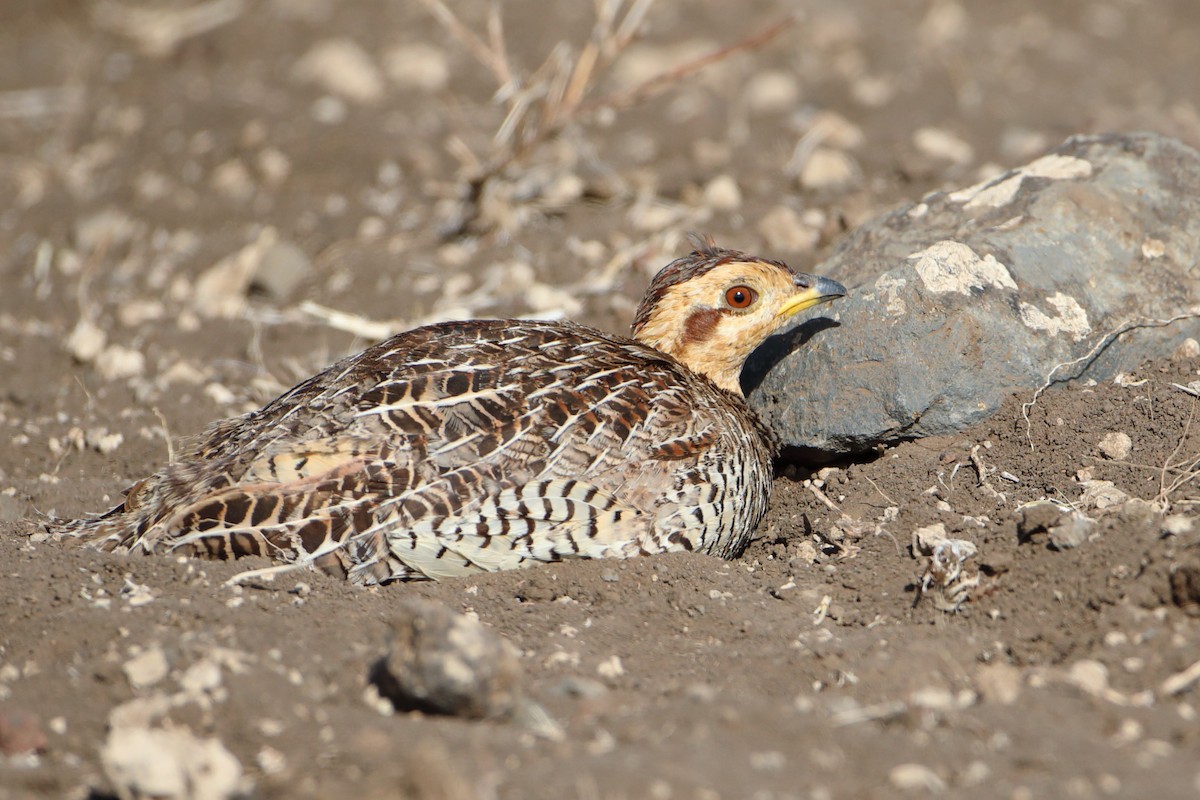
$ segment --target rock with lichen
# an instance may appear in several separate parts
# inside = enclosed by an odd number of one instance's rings
[[[1174,140],[1151,134],[1077,136],[1034,162],[965,189],[934,194],[862,226],[815,272],[831,275],[852,288],[849,296],[767,343],[750,361],[742,378],[752,403],[788,446],[813,456],[861,452],[881,443],[958,431],[992,414],[1013,391],[1033,391],[1049,380],[1105,379],[1169,352],[1200,331],[1195,316],[1200,288],[1192,271],[1200,258],[1200,153]]]

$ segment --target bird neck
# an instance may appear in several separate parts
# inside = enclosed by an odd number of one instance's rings
[[[720,387],[741,396],[740,375],[745,356],[741,349],[722,339],[718,334],[723,314],[714,308],[694,311],[681,326],[653,316],[634,334],[637,340],[671,356],[695,373],[704,375]]]

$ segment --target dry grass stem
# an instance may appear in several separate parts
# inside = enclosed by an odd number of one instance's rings
[[[419,0],[424,7],[460,45],[491,73],[497,84],[495,100],[505,106],[505,116],[492,138],[493,153],[485,158],[467,151],[461,140],[452,140],[452,154],[463,166],[463,213],[446,233],[451,236],[459,235],[476,225],[483,214],[481,200],[488,183],[573,126],[589,122],[602,113],[614,113],[641,104],[689,78],[696,73],[735,54],[761,47],[798,21],[792,14],[738,41],[677,65],[631,87],[593,98],[607,71],[638,35],[655,0],[596,0],[595,19],[588,41],[573,56],[570,44],[560,41],[527,79],[522,79],[509,58],[499,5],[493,3],[488,13],[486,39],[472,31],[443,0]]]

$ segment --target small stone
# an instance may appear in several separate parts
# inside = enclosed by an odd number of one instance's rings
[[[312,261],[304,250],[294,243],[286,240],[280,240],[265,248],[253,272],[248,289],[261,292],[274,301],[283,301],[289,299],[302,282],[311,276],[313,269]]]
[[[120,447],[124,440],[123,433],[110,433],[104,428],[96,428],[87,430],[84,440],[87,447],[105,455],[110,454]]]
[[[324,125],[338,125],[345,122],[350,112],[345,101],[339,97],[326,95],[319,98],[311,105],[310,113],[313,120]]]
[[[734,211],[740,208],[742,204],[742,195],[737,183],[733,177],[727,174],[723,174],[714,178],[705,186],[703,194],[704,204],[713,210],[727,212]]]
[[[146,298],[131,298],[122,302],[117,312],[117,318],[123,326],[133,328],[148,322],[161,319],[165,312],[164,306],[160,301]]]
[[[142,224],[124,212],[113,208],[108,208],[82,218],[74,226],[74,240],[76,249],[83,254],[89,254],[100,248],[115,249],[127,243],[141,231]]]
[[[164,800],[225,800],[239,795],[242,770],[236,758],[216,738],[200,739],[184,728],[155,729],[139,726],[113,725],[101,753],[101,759],[105,772],[121,798],[160,798]]]
[[[303,82],[315,84],[326,90],[351,101],[368,104],[378,102],[384,95],[384,80],[382,74],[369,55],[357,42],[348,38],[332,38],[316,44],[294,65],[293,76]]]
[[[196,694],[211,693],[222,685],[222,676],[220,665],[211,659],[206,658],[190,666],[179,679],[180,686],[184,691]]]
[[[945,160],[958,165],[967,165],[974,159],[974,151],[970,144],[952,132],[939,128],[926,127],[918,130],[914,133],[913,140],[915,147],[923,154],[930,157]]]
[[[370,681],[398,712],[414,710],[473,718],[509,718],[515,711],[522,696],[520,683],[522,673],[515,647],[476,620],[429,601],[406,599],[399,604],[398,612],[391,624],[393,638],[387,653],[371,668]]]
[[[263,746],[258,752],[256,756],[256,762],[264,774],[271,775],[279,774],[285,771],[287,766],[287,761],[285,756],[278,750],[269,746]]]
[[[889,773],[889,780],[894,787],[902,791],[925,792],[941,792],[945,790],[947,784],[934,771],[925,765],[913,763],[908,763],[895,766]]]
[[[216,318],[232,318],[238,316],[245,307],[247,293],[253,278],[261,266],[267,252],[273,249],[279,240],[276,230],[267,226],[254,241],[221,259],[202,273],[195,283],[192,299],[197,311],[206,316]]]
[[[249,199],[254,193],[255,187],[249,170],[241,159],[234,158],[223,163],[214,170],[211,180],[211,187],[226,199],[242,202]]]
[[[48,742],[36,715],[25,710],[8,707],[0,707],[0,755],[8,757],[32,754],[42,752],[47,748]]]
[[[451,72],[447,57],[443,51],[427,43],[405,43],[391,48],[383,55],[384,70],[388,78],[401,89],[431,93],[443,90],[449,83]]]
[[[1111,432],[1104,435],[1098,443],[1098,449],[1107,459],[1122,461],[1128,458],[1132,449],[1132,441],[1130,436],[1123,432]]]
[[[256,167],[266,183],[272,186],[279,186],[291,173],[291,160],[281,151],[272,147],[267,147],[258,154],[255,160]]]
[[[122,668],[131,686],[135,689],[147,688],[161,682],[169,673],[169,665],[164,652],[161,648],[155,645],[126,662]]]
[[[111,381],[121,380],[141,376],[145,370],[145,357],[141,352],[119,345],[110,345],[101,352],[95,359],[95,367],[100,376],[106,380]]]
[[[1108,669],[1101,662],[1090,659],[1081,659],[1070,666],[1067,679],[1074,685],[1091,695],[1097,696],[1103,694],[1108,686]]]
[[[611,681],[624,675],[625,671],[621,660],[619,656],[614,654],[609,658],[597,665],[597,673],[604,679]]]
[[[744,96],[750,110],[755,113],[764,114],[787,112],[795,108],[800,99],[800,86],[796,75],[792,71],[776,70],[765,70],[755,74],[746,85]]]
[[[107,341],[107,334],[90,317],[84,317],[79,320],[66,341],[66,349],[77,362],[84,364],[94,361],[105,348]]]
[[[1129,496],[1121,490],[1116,488],[1114,482],[1103,480],[1086,480],[1081,482],[1083,492],[1079,502],[1084,508],[1094,508],[1098,510],[1102,510],[1119,506],[1129,500]]]
[[[1193,338],[1189,337],[1182,341],[1170,356],[1173,361],[1180,361],[1193,359],[1200,355],[1200,342]]]
[[[976,671],[975,684],[984,702],[1002,705],[1012,705],[1020,696],[1023,687],[1022,672],[1018,667],[999,662],[982,666]]]
[[[1162,257],[1166,252],[1166,244],[1161,240],[1153,237],[1149,237],[1142,241],[1141,247],[1142,255],[1148,260],[1153,260]]]
[[[850,156],[840,150],[818,146],[810,154],[800,171],[798,181],[802,188],[815,191],[841,189],[856,183],[861,179],[861,171],[856,161]]]
[[[1018,541],[1022,543],[1029,542],[1037,535],[1047,533],[1065,517],[1067,511],[1053,501],[1043,500],[1028,504],[1020,508],[1020,514],[1017,524]]]
[[[1161,531],[1166,535],[1182,536],[1191,533],[1195,526],[1191,518],[1181,514],[1175,514],[1165,517],[1161,524]]]
[[[1096,526],[1095,521],[1080,512],[1071,512],[1057,525],[1050,529],[1049,543],[1053,549],[1061,551],[1077,547],[1086,542]]]
[[[960,707],[954,693],[944,687],[935,687],[931,686],[913,691],[909,696],[909,702],[913,707],[934,711],[945,712],[955,710]]]

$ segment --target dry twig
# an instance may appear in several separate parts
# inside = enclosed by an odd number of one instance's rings
[[[450,236],[460,235],[479,221],[482,195],[492,181],[549,142],[559,137],[568,127],[588,123],[602,114],[616,113],[648,101],[709,66],[725,60],[735,54],[762,47],[797,21],[792,14],[742,39],[672,67],[632,87],[594,98],[598,84],[619,56],[636,39],[654,0],[596,0],[595,21],[588,41],[574,56],[566,42],[559,42],[528,78],[523,80],[509,58],[499,8],[493,3],[488,18],[486,40],[466,26],[443,0],[420,0],[427,10],[463,48],[491,73],[498,86],[495,99],[505,105],[505,116],[492,140],[493,153],[484,159],[456,139],[451,150],[464,168],[463,212],[448,232]]]

